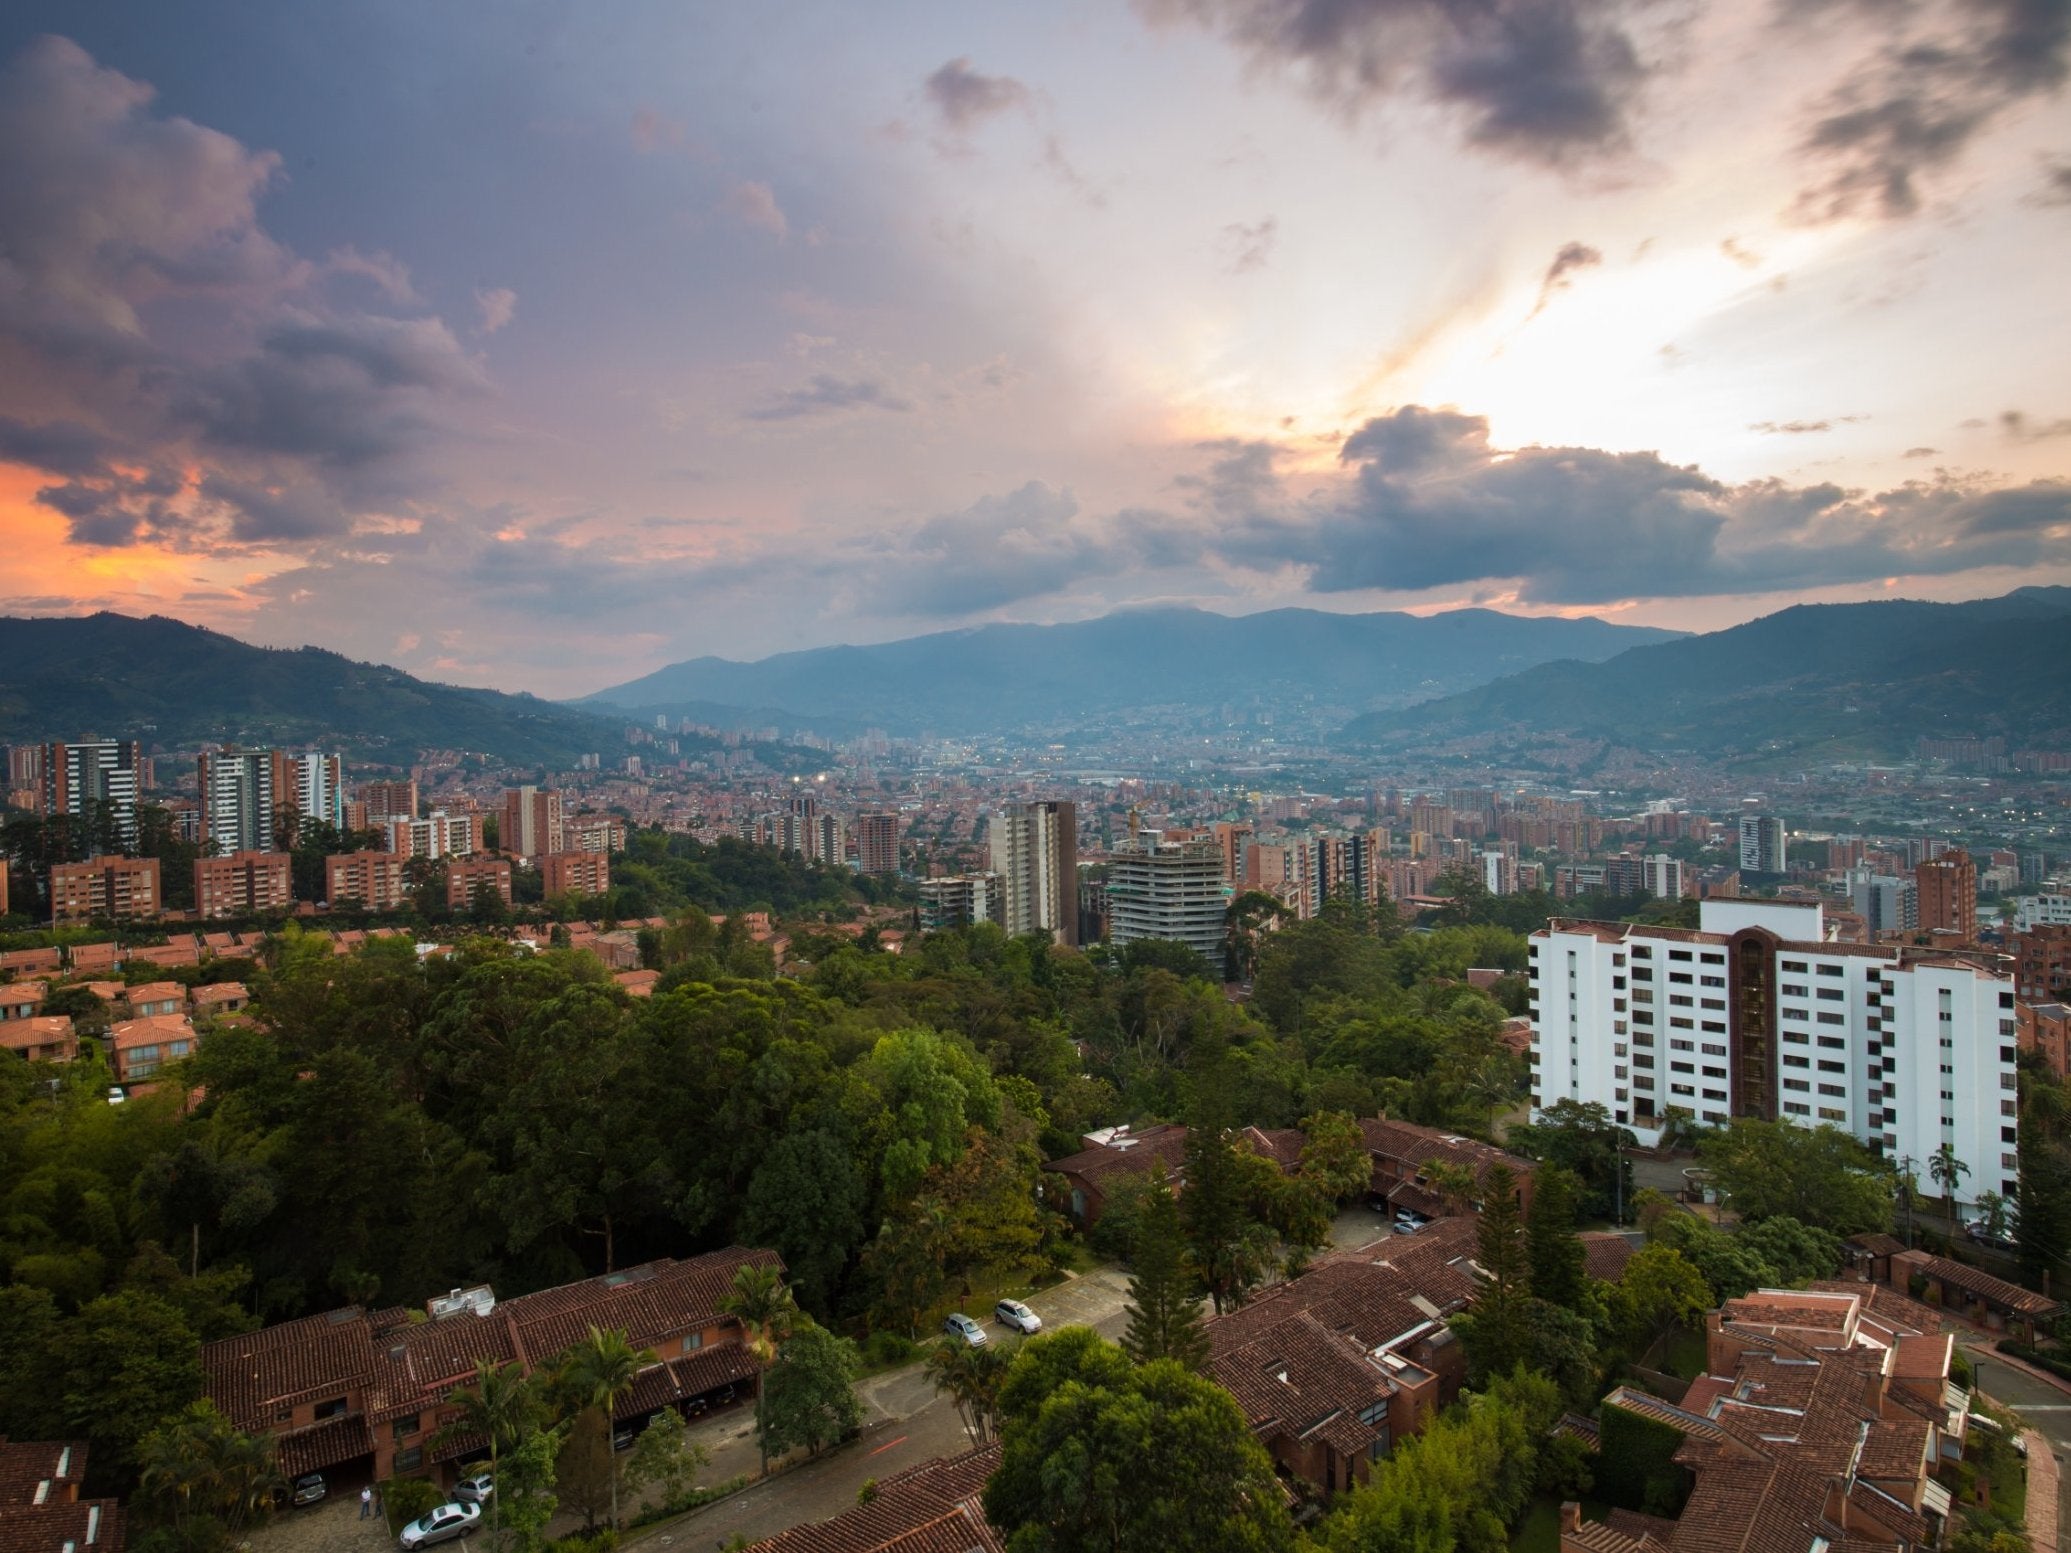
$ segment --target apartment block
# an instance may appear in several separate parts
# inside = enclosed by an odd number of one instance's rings
[[[500,857],[456,858],[447,869],[447,906],[457,910],[471,906],[479,890],[485,885],[493,889],[506,907],[512,903],[512,868],[508,859]]]
[[[2071,1075],[2071,1008],[2061,1002],[2031,1002],[2017,1001],[2018,1043],[2021,1049],[2037,1052],[2054,1075],[2061,1080]]]
[[[1600,1104],[1652,1145],[1672,1109],[1714,1125],[1743,1116],[1838,1126],[1892,1160],[1926,1161],[1947,1143],[1970,1168],[1963,1191],[2016,1191],[2017,1019],[2014,983],[1982,958],[1831,941],[1820,905],[1710,898],[1702,903],[1698,931],[1556,919],[1530,941],[1535,1108],[1566,1098]]]
[[[895,813],[873,812],[859,815],[855,822],[858,868],[861,873],[876,875],[893,875],[899,872],[900,817]]]
[[[2056,926],[2071,926],[2071,895],[2054,891],[2046,891],[2040,894],[2021,897],[2017,905],[2014,925],[2017,931],[2026,932],[2039,927]]]
[[[1646,893],[1660,899],[1681,899],[1687,892],[1686,885],[1687,875],[1682,860],[1665,854],[1651,854],[1642,859],[1642,884]]]
[[[346,799],[342,779],[342,761],[339,755],[312,751],[304,752],[275,751],[273,757],[273,782],[276,810],[297,820],[306,820],[344,829],[346,817]]]
[[[562,829],[563,818],[561,795],[527,785],[506,791],[504,810],[499,833],[499,843],[502,850],[528,862],[563,850]]]
[[[43,813],[53,816],[65,814],[84,819],[103,803],[109,807],[116,835],[124,848],[134,848],[138,839],[137,803],[151,783],[149,765],[136,741],[103,741],[48,744],[43,747],[41,791]]]
[[[201,841],[204,848],[222,854],[244,851],[271,851],[275,844],[277,794],[275,789],[276,759],[271,751],[203,751],[198,758],[197,769]]]
[[[1744,815],[1738,822],[1738,866],[1742,873],[1780,874],[1786,871],[1786,833],[1781,819],[1766,816]]]
[[[556,850],[619,853],[625,850],[626,830],[624,821],[615,815],[582,814],[564,819],[562,830],[562,845]]]
[[[1050,800],[1012,805],[992,817],[988,829],[992,870],[1000,880],[1000,901],[995,917],[1010,935],[1045,932],[1060,944],[1075,945],[1078,940],[1078,901],[1076,812],[1073,802]]]
[[[365,823],[372,828],[389,819],[415,819],[419,810],[419,789],[415,779],[374,781],[362,783],[357,791],[357,801],[363,807]]]
[[[2071,1001],[2071,924],[2050,924],[2015,934],[2011,945],[2015,958],[2015,979],[2019,998],[2032,1001]]]
[[[467,813],[449,814],[442,810],[420,818],[391,817],[379,825],[388,851],[402,858],[421,857],[431,859],[472,855],[476,848],[475,816]]]
[[[0,918],[10,914],[9,880],[10,864],[7,858],[0,856]]]
[[[132,920],[158,916],[162,906],[160,860],[107,856],[84,862],[54,864],[49,877],[53,924],[104,920]]]
[[[926,930],[953,928],[996,919],[998,877],[987,873],[952,877],[937,877],[917,881],[922,928]]]
[[[326,857],[326,899],[335,908],[351,900],[367,910],[381,911],[399,908],[404,902],[404,858],[385,851],[363,851]]]
[[[1976,942],[1978,870],[1969,852],[1949,850],[1916,866],[1914,877],[1920,931],[1949,933],[1966,943]]]
[[[609,854],[585,852],[554,852],[541,857],[539,861],[545,896],[550,899],[562,895],[602,895],[610,889]]]
[[[1189,944],[1202,958],[1206,971],[1220,979],[1223,966],[1224,928],[1231,893],[1223,880],[1223,850],[1213,839],[1167,843],[1153,830],[1118,845],[1110,855],[1107,888],[1109,940],[1118,947],[1142,940],[1167,940]]]
[[[1918,888],[1914,881],[1893,875],[1879,875],[1863,869],[1850,872],[1848,881],[1854,908],[1872,935],[1914,932],[1920,927]]]
[[[203,919],[262,913],[289,908],[293,903],[291,855],[283,852],[242,850],[225,857],[202,857],[193,864],[195,909]]]

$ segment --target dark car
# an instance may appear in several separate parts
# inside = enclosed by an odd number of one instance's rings
[[[328,1490],[326,1480],[320,1472],[310,1472],[294,1479],[290,1486],[289,1500],[292,1506],[301,1507],[315,1504],[325,1499]]]

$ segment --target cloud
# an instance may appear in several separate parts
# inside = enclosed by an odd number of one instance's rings
[[[1801,435],[1822,433],[1832,430],[1835,426],[1856,423],[1867,418],[1859,415],[1846,415],[1815,420],[1763,421],[1749,424],[1748,430],[1764,434]]]
[[[1232,274],[1244,274],[1263,268],[1269,260],[1277,235],[1277,219],[1271,215],[1255,223],[1232,223],[1223,227],[1219,233],[1218,245],[1224,257],[1225,269]]]
[[[1602,265],[1603,256],[1600,250],[1577,241],[1570,241],[1561,247],[1545,273],[1535,305],[1530,316],[1535,317],[1543,311],[1557,292],[1568,289],[1572,283],[1570,277],[1575,271]]]
[[[1568,447],[1494,448],[1483,417],[1410,405],[1371,420],[1343,444],[1344,485],[1321,496],[1296,500],[1274,471],[1275,452],[1261,445],[1216,445],[1214,465],[1190,490],[1190,505],[1212,521],[1196,531],[1202,553],[1255,568],[1297,567],[1315,592],[1417,591],[1477,582],[1508,582],[1526,603],[1601,604],[1627,598],[1756,593],[1984,567],[2071,561],[2071,481],[2045,480],[2007,489],[1947,478],[1872,492],[1762,480],[1733,485],[1651,453]]]
[[[1822,103],[1800,144],[1803,154],[1828,169],[1824,177],[1802,193],[1796,209],[1801,217],[1819,221],[1864,213],[1901,218],[1917,212],[1923,201],[1923,181],[1953,164],[1975,139],[2013,107],[2029,99],[2056,95],[2071,69],[2071,7],[2062,0],[1957,0],[1932,11],[1938,25],[1916,26],[1920,8],[1879,1],[1859,7],[1858,14],[1887,30],[1886,39],[1867,65],[1839,84]]]
[[[43,37],[0,65],[0,361],[0,457],[61,478],[36,499],[66,517],[74,542],[102,546],[155,542],[194,552],[331,538],[432,487],[421,457],[451,435],[453,411],[490,387],[481,368],[439,318],[425,315],[404,267],[389,255],[344,248],[311,262],[274,240],[259,223],[258,202],[277,177],[278,158],[186,120],[153,113],[151,88],[100,65],[69,39]]]
[[[959,136],[968,133],[986,120],[1031,105],[1032,93],[1022,82],[1008,75],[989,76],[974,70],[968,57],[955,57],[927,76],[922,89],[946,128]]]
[[[742,181],[734,184],[721,202],[721,208],[738,223],[749,228],[766,232],[781,242],[789,236],[789,223],[770,185],[756,181]]]
[[[1622,151],[1630,139],[1630,119],[1649,72],[1625,20],[1624,0],[1250,0],[1139,0],[1139,7],[1156,20],[1183,19],[1217,31],[1267,66],[1293,69],[1315,96],[1353,114],[1396,95],[1432,102],[1459,115],[1469,144],[1519,160],[1557,167]]]
[[[1930,446],[1922,446],[1909,447],[1901,456],[1906,459],[1915,459],[1935,456],[1939,454],[1940,450]]]
[[[494,334],[510,324],[514,320],[518,299],[517,293],[510,288],[476,289],[474,296],[479,315],[479,332],[484,335]]]
[[[777,422],[825,417],[859,409],[876,409],[899,413],[913,412],[915,404],[879,380],[867,378],[843,378],[827,373],[817,373],[805,386],[780,392],[767,401],[742,413],[747,420]]]
[[[2044,159],[2043,178],[2040,186],[2031,199],[2032,203],[2047,206],[2071,206],[2071,157],[2052,157]]]
[[[2017,409],[2003,412],[1998,419],[2004,435],[2012,441],[2031,443],[2071,435],[2071,418],[2061,418],[2051,421],[2036,421]]]
[[[1744,268],[1757,268],[1763,263],[1762,256],[1748,248],[1736,238],[1729,236],[1721,241],[1719,247],[1722,254],[1736,264]]]

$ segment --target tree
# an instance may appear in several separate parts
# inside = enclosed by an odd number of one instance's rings
[[[1356,1118],[1347,1113],[1320,1110],[1302,1120],[1301,1126],[1305,1137],[1297,1173],[1314,1182],[1328,1201],[1339,1205],[1368,1191],[1372,1180],[1372,1158]]]
[[[1011,1357],[1003,1350],[992,1346],[974,1346],[955,1336],[945,1336],[932,1347],[926,1362],[938,1391],[949,1394],[975,1447],[988,1444],[997,1421],[998,1394]]]
[[[1465,1343],[1471,1371],[1478,1384],[1491,1376],[1507,1375],[1530,1356],[1530,1302],[1531,1255],[1516,1197],[1516,1178],[1508,1166],[1498,1163],[1490,1168],[1477,1230],[1477,1262],[1480,1270],[1476,1297],[1470,1314],[1454,1319]]]
[[[737,1268],[730,1291],[720,1302],[721,1311],[739,1321],[743,1328],[743,1343],[756,1362],[756,1408],[758,1437],[764,1441],[761,1470],[767,1476],[769,1455],[764,1417],[765,1385],[768,1370],[776,1358],[779,1347],[800,1320],[800,1312],[780,1270],[772,1263],[753,1263]]]
[[[1690,1326],[1700,1321],[1717,1301],[1696,1266],[1669,1245],[1655,1244],[1643,1247],[1630,1258],[1617,1287],[1615,1303],[1633,1349],[1644,1352],[1663,1333],[1677,1326]]]
[[[501,1459],[538,1425],[543,1411],[537,1389],[519,1365],[477,1361],[473,1383],[448,1391],[445,1401],[458,1415],[434,1436],[435,1448],[462,1438],[479,1437],[488,1442],[492,1475],[498,1483],[498,1492],[491,1497],[489,1508],[491,1553],[500,1553],[500,1515],[503,1503]]]
[[[1636,1199],[1630,1165],[1622,1151],[1637,1146],[1637,1136],[1628,1128],[1615,1124],[1609,1111],[1603,1104],[1563,1098],[1542,1109],[1530,1125],[1511,1127],[1505,1141],[1509,1148],[1542,1162],[1559,1165],[1574,1173],[1583,1184],[1577,1210],[1584,1218],[1610,1218],[1622,1204],[1630,1212]]]
[[[1461,1216],[1470,1211],[1480,1191],[1480,1184],[1472,1167],[1449,1161],[1432,1160],[1422,1166],[1425,1188],[1439,1198],[1442,1209],[1448,1216]]]
[[[2000,1193],[1988,1189],[1977,1193],[1973,1205],[1978,1215],[1977,1224],[1981,1233],[1988,1239],[1999,1240],[2005,1239],[2011,1216],[2009,1200]]]
[[[1786,1215],[1841,1235],[1888,1231],[1891,1222],[1892,1182],[1889,1167],[1855,1138],[1830,1124],[1808,1129],[1788,1122],[1738,1118],[1699,1142],[1698,1156],[1744,1219],[1751,1221]]]
[[[1930,1177],[1941,1187],[1945,1202],[1951,1214],[1955,1212],[1955,1193],[1963,1177],[1970,1173],[1970,1167],[1956,1155],[1953,1144],[1944,1141],[1929,1160]]]
[[[622,1330],[603,1330],[591,1325],[586,1338],[564,1356],[559,1373],[560,1385],[601,1419],[601,1432],[607,1453],[611,1451],[613,1409],[618,1398],[630,1389],[643,1368],[657,1361],[652,1351],[633,1349]],[[614,1452],[608,1462],[611,1526],[618,1529],[618,1475]]]
[[[1200,1318],[1199,1301],[1186,1275],[1186,1249],[1178,1208],[1161,1169],[1151,1173],[1139,1220],[1132,1277],[1129,1285],[1128,1324],[1120,1344],[1137,1364],[1165,1358],[1196,1372],[1205,1366],[1210,1348]]]
[[[556,1462],[563,1438],[563,1429],[531,1429],[503,1457],[495,1487],[504,1529],[510,1540],[510,1553],[540,1553],[546,1544],[545,1531],[558,1507],[554,1495]]]
[[[743,1243],[775,1248],[783,1258],[799,1298],[824,1313],[831,1310],[843,1267],[864,1237],[864,1184],[859,1178],[852,1150],[830,1130],[818,1128],[786,1134],[767,1152],[749,1184],[739,1230]]]
[[[67,1428],[85,1436],[96,1454],[96,1468],[124,1479],[138,1466],[137,1449],[145,1436],[200,1396],[202,1379],[198,1340],[174,1307],[164,1300],[133,1289],[97,1298],[83,1307],[57,1334],[56,1348],[63,1374],[62,1408]]]
[[[1527,1223],[1531,1291],[1536,1298],[1560,1306],[1572,1308],[1584,1292],[1586,1278],[1584,1250],[1575,1228],[1577,1184],[1575,1176],[1558,1166],[1545,1165],[1535,1173],[1533,1195]]]
[[[1229,1392],[1167,1359],[1133,1366],[1121,1349],[1084,1327],[1032,1339],[1016,1356],[1001,1392],[1001,1460],[984,1493],[985,1515],[1018,1553],[1153,1553],[1182,1548],[1191,1553],[1276,1553],[1291,1546],[1292,1536],[1273,1467]]]
[[[676,1508],[689,1500],[697,1473],[709,1462],[709,1452],[702,1446],[688,1440],[686,1422],[673,1408],[664,1408],[655,1414],[637,1438],[622,1473],[629,1488],[638,1493],[651,1485],[661,1488],[663,1508]]]
[[[859,1428],[862,1409],[853,1389],[861,1363],[854,1343],[811,1323],[794,1329],[782,1343],[768,1374],[767,1392],[757,1425],[765,1466],[770,1455],[805,1445],[814,1456],[824,1445],[844,1438]]]
[[[209,1553],[238,1539],[240,1532],[266,1519],[283,1480],[276,1467],[271,1439],[240,1432],[211,1402],[202,1398],[143,1437],[137,1448],[140,1488],[151,1518],[171,1534],[174,1544],[186,1553]]]

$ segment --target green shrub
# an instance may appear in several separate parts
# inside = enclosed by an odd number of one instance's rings
[[[427,1479],[418,1477],[389,1479],[378,1486],[382,1506],[392,1533],[399,1533],[402,1527],[446,1502],[447,1496],[441,1488]]]
[[[904,1334],[894,1331],[882,1330],[871,1333],[864,1344],[865,1362],[873,1368],[894,1366],[910,1361],[920,1352],[919,1346]]]
[[[1595,1473],[1597,1495],[1614,1506],[1672,1518],[1678,1516],[1691,1488],[1691,1474],[1672,1460],[1684,1437],[1680,1430],[1621,1408],[1606,1406],[1599,1415],[1600,1441]]]

